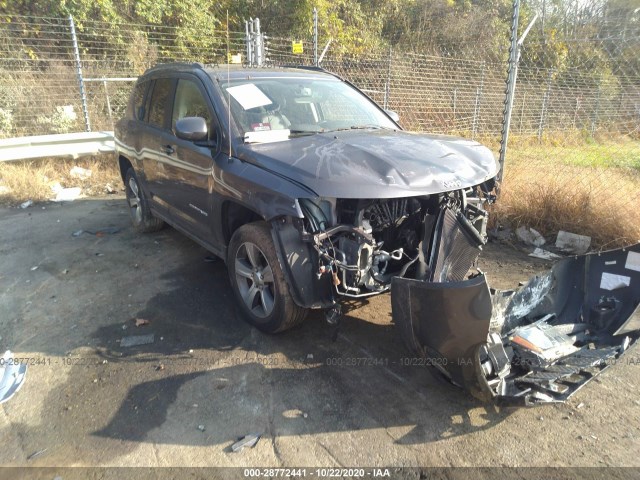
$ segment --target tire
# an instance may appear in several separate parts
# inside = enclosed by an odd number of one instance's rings
[[[128,168],[125,178],[125,185],[126,197],[129,208],[129,212],[134,230],[140,233],[151,233],[159,230],[164,227],[164,222],[160,219],[154,217],[149,208],[147,200],[141,187],[133,168]]]
[[[307,310],[296,305],[290,293],[288,285],[281,269],[271,235],[270,227],[263,221],[244,225],[235,231],[229,244],[227,256],[227,264],[231,285],[243,315],[248,322],[263,332],[271,334],[281,332],[300,324],[307,314]]]

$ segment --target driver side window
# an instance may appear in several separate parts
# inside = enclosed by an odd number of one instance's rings
[[[216,133],[215,126],[212,120],[212,116],[207,103],[196,83],[190,80],[183,79],[179,79],[176,90],[173,108],[172,121],[171,127],[175,133],[175,126],[177,121],[185,117],[200,117],[204,118],[207,124],[209,134],[208,135],[208,140],[216,140]]]

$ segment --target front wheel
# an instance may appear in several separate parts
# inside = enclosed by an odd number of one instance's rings
[[[292,298],[279,263],[269,227],[265,222],[257,222],[242,226],[234,233],[229,244],[227,262],[231,285],[243,313],[248,322],[265,333],[277,333],[291,328],[304,320],[307,310],[296,305]]]
[[[125,185],[126,197],[133,226],[135,230],[141,233],[147,233],[154,232],[161,229],[164,225],[163,221],[153,216],[149,208],[146,198],[133,168],[128,168],[125,178]]]

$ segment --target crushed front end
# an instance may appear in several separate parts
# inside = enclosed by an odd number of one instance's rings
[[[391,294],[393,317],[407,345],[415,354],[428,359],[443,377],[483,400],[493,400],[502,405],[531,405],[564,401],[590,380],[617,360],[638,339],[640,326],[640,244],[628,248],[562,259],[548,273],[534,277],[523,287],[516,291],[496,291],[490,289],[483,273],[463,281],[449,282],[421,281],[407,278],[393,278]]]
[[[302,218],[302,238],[313,246],[317,263],[317,279],[329,278],[337,300],[341,297],[361,298],[389,291],[392,279],[396,277],[438,282],[462,280],[474,263],[486,240],[487,215],[483,206],[494,198],[490,193],[493,187],[492,181],[474,187],[437,194],[402,198],[364,199],[322,199],[318,201],[300,199],[298,203]]]

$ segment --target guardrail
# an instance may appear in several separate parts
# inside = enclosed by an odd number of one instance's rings
[[[49,157],[66,157],[77,158],[83,156],[114,152],[114,140],[113,131],[102,131],[100,132],[87,132],[34,136],[4,139],[0,139],[0,162]]]

